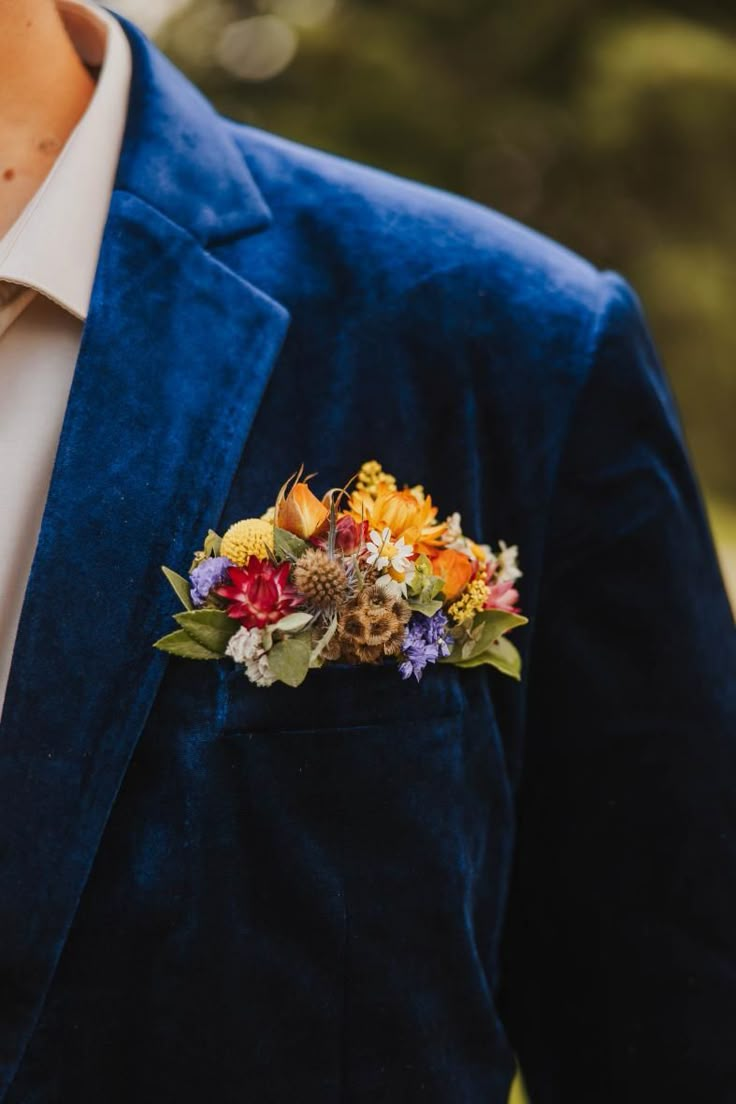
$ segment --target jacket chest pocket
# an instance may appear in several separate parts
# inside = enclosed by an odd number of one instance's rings
[[[244,774],[250,805],[274,812],[274,818],[293,816],[303,838],[309,838],[340,867],[360,861],[368,867],[391,857],[391,837],[431,848],[431,838],[442,821],[445,802],[456,801],[469,776],[469,765],[480,751],[468,717],[461,673],[445,665],[428,669],[421,682],[402,680],[394,664],[355,667],[329,666],[311,673],[297,690],[277,685],[267,688],[254,688],[239,671],[223,671],[221,691],[225,698],[220,736]]]
[[[274,736],[291,732],[346,731],[371,727],[425,724],[462,714],[465,702],[458,672],[449,666],[429,667],[420,683],[414,679],[402,680],[395,662],[376,665],[331,664],[310,673],[302,686],[294,690],[278,683],[268,688],[258,688],[249,683],[240,669],[223,666],[220,671],[220,713],[224,733],[269,733]]]
[[[311,672],[302,687],[255,687],[235,666],[204,664],[192,672],[174,664],[152,728],[156,733],[156,765],[180,800],[182,817],[192,824],[209,856],[224,847],[230,868],[251,874],[267,895],[278,882],[284,897],[309,884],[318,898],[320,884],[358,875],[387,886],[419,868],[439,892],[454,892],[446,882],[486,852],[486,836],[508,821],[510,799],[502,745],[486,677],[482,671],[461,671],[441,664],[427,669],[421,682],[402,680],[394,664],[348,668],[336,665]]]
[[[273,831],[284,833],[284,821],[289,821],[302,842],[312,839],[316,853],[343,870],[362,869],[368,877],[383,877],[393,868],[400,874],[419,862],[462,863],[461,851],[466,845],[472,850],[494,808],[499,808],[493,792],[504,786],[503,764],[495,719],[488,694],[479,693],[484,675],[440,665],[427,669],[421,682],[401,679],[394,664],[372,667],[327,667],[312,673],[297,691],[281,686],[254,688],[238,671],[222,673],[224,702],[219,738],[229,750],[241,778],[250,808],[265,813]]]

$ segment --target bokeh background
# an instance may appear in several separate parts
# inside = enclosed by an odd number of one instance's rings
[[[500,210],[563,242],[601,267],[614,267],[632,282],[640,294],[679,403],[689,443],[707,499],[726,577],[736,595],[736,54],[736,6],[729,0],[679,0],[650,4],[635,0],[539,0],[522,6],[515,0],[117,0],[116,9],[142,26],[225,114],[253,125],[459,193]]]
[[[459,193],[498,209],[563,242],[598,265],[621,271],[639,291],[679,404],[690,447],[707,500],[725,574],[736,604],[736,30],[736,4],[715,0],[539,0],[526,4],[507,0],[111,0],[116,9],[139,23],[225,114],[250,124]]]

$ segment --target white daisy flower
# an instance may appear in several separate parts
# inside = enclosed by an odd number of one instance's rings
[[[405,543],[402,538],[392,540],[391,530],[387,526],[380,532],[374,529],[370,533],[370,539],[367,544],[367,562],[380,571],[390,567],[393,572],[404,573],[413,569],[413,563],[409,558],[413,553],[413,546]]]
[[[386,586],[392,593],[406,597],[407,593],[407,584],[412,581],[415,571],[414,563],[410,558],[413,553],[413,546],[408,544],[401,538],[393,539],[390,528],[386,526],[382,531],[370,530],[370,538],[366,546],[366,561],[382,573],[378,581],[382,586]]]
[[[376,581],[375,585],[386,591],[392,598],[407,598],[407,580],[400,582],[392,578],[391,574],[387,574],[380,575]]]

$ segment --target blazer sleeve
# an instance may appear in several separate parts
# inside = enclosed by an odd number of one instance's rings
[[[537,612],[529,649],[524,759],[518,794],[517,838],[504,945],[503,1014],[534,1104],[649,1104],[653,1102],[731,1104],[736,1100],[736,632],[699,491],[688,456],[675,404],[634,293],[617,274],[602,274],[603,298],[588,375],[577,398],[558,472],[546,543]]]

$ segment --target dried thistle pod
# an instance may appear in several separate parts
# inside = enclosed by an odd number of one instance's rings
[[[310,549],[301,556],[292,572],[292,580],[296,588],[317,608],[324,609],[339,605],[345,599],[347,592],[347,579],[344,567],[340,560],[332,559],[321,549]]]

